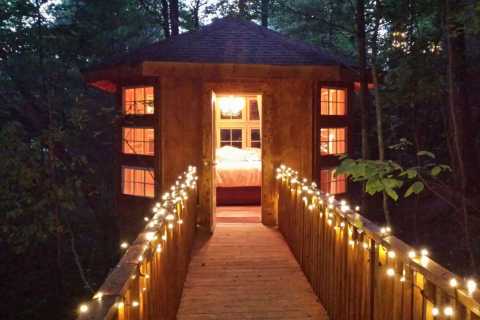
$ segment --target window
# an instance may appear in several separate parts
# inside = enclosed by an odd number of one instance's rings
[[[321,155],[340,155],[346,153],[346,128],[320,128],[320,149]]]
[[[134,88],[128,88],[124,89],[123,94],[123,109],[125,114],[133,114],[137,115],[152,114],[154,113],[154,92],[153,87],[138,87]]]
[[[128,154],[149,155],[154,156],[154,128],[135,128],[125,127],[122,134],[123,136],[123,153]]]
[[[346,106],[345,99],[346,95],[346,91],[347,90],[343,89],[321,88],[320,98],[321,108],[321,115],[334,115],[341,116],[346,115]]]
[[[122,169],[122,194],[129,195],[154,198],[154,173],[153,169],[149,168],[139,168],[123,166]]]
[[[250,130],[250,147],[255,148],[261,148],[261,132],[259,128],[253,128],[251,129]]]
[[[242,148],[242,143],[243,139],[242,138],[243,134],[242,129],[221,128],[220,131],[220,147],[227,146],[231,146],[239,148]]]
[[[256,98],[254,99],[249,99],[249,119],[250,121],[255,120],[260,120],[260,115],[259,113],[258,102]]]
[[[320,172],[320,190],[326,193],[335,194],[340,194],[346,192],[346,182],[345,175],[335,175],[335,169],[321,169]]]
[[[225,120],[239,120],[243,119],[243,111],[245,107],[245,97],[230,96],[218,97],[218,105],[220,112],[220,119]]]

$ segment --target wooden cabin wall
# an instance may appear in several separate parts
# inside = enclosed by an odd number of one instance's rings
[[[269,92],[265,93],[263,100],[263,120],[262,135],[263,143],[262,147],[263,173],[262,200],[262,223],[269,225],[275,225],[277,221],[276,215],[275,180],[276,175],[275,170],[277,166],[283,163],[304,173],[307,178],[311,179],[313,163],[312,151],[312,138],[313,114],[312,110],[313,96],[313,81],[293,79],[269,80]]]
[[[165,188],[175,182],[176,178],[191,165],[196,165],[200,170],[201,160],[202,143],[201,134],[201,124],[199,120],[201,119],[201,81],[197,80],[165,78],[162,78],[160,91],[161,101],[161,111],[160,116],[161,130],[160,137],[162,144],[162,157],[161,161],[162,179],[161,185]]]
[[[262,160],[263,164],[262,195],[262,222],[267,225],[276,225],[275,168],[282,163],[297,169],[304,174],[306,178],[312,179],[313,163],[312,149],[313,101],[314,80],[280,79],[264,81],[237,80],[207,81],[192,79],[163,77],[156,80],[156,112],[155,116],[156,140],[157,166],[159,182],[156,198],[161,198],[160,191],[164,191],[189,165],[195,165],[199,170],[199,223],[210,224],[210,202],[213,196],[211,188],[213,184],[209,162],[213,154],[212,92],[218,93],[262,93]],[[137,222],[143,223],[142,217],[150,210],[153,202],[146,199],[124,196],[120,195],[119,209],[122,216],[120,229],[137,229]],[[116,186],[122,185],[118,176]]]

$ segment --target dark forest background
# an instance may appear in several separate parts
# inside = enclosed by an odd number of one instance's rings
[[[355,202],[361,203],[366,215],[380,224],[390,223],[398,236],[412,245],[428,247],[434,259],[463,276],[478,275],[480,258],[480,157],[479,59],[480,3],[473,0],[257,0],[119,0],[99,1],[75,0],[53,1],[29,0],[0,0],[0,293],[0,319],[66,319],[75,317],[78,304],[92,294],[118,259],[121,235],[117,234],[116,214],[113,210],[112,164],[114,155],[112,126],[117,122],[113,97],[87,86],[82,79],[81,70],[155,41],[198,28],[216,18],[228,15],[237,15],[322,47],[352,64],[364,83],[357,94],[354,113],[357,133],[353,138],[357,153],[350,156],[369,174],[358,175],[358,165],[345,168],[372,196],[358,194]],[[377,86],[368,93],[364,85],[369,78]]]

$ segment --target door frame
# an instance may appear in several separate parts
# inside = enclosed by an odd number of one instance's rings
[[[264,142],[265,132],[264,128],[265,120],[266,100],[270,101],[270,91],[268,86],[265,82],[251,81],[227,81],[223,82],[208,82],[204,83],[202,93],[203,106],[202,119],[202,136],[203,140],[202,147],[202,173],[200,191],[200,203],[202,219],[201,220],[209,230],[213,233],[216,225],[215,218],[216,198],[215,175],[215,141],[216,137],[214,95],[260,95],[262,100],[261,115],[262,155],[262,193],[261,197],[262,209],[262,222],[266,224],[272,224],[264,221],[264,203],[265,195],[264,191],[265,179],[265,163]]]

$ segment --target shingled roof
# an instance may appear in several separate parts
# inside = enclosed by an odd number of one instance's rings
[[[184,33],[137,50],[116,60],[113,64],[132,64],[147,61],[206,63],[260,64],[269,65],[344,65],[341,61],[324,51],[314,46],[301,41],[291,39],[286,36],[254,23],[240,18],[232,17],[225,17],[195,31]]]

